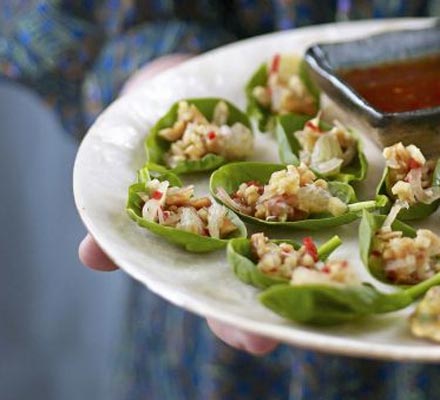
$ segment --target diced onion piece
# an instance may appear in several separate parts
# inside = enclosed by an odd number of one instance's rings
[[[246,214],[250,214],[250,210],[249,210],[245,207],[237,202],[234,201],[229,195],[224,188],[220,187],[218,187],[216,193],[218,198],[226,205],[233,209],[243,213]]]
[[[407,208],[410,206],[407,202],[399,200],[396,200],[385,220],[381,228],[384,231],[390,231],[392,230],[391,226],[397,217],[397,216],[401,209]]]
[[[228,120],[229,114],[229,109],[227,104],[223,101],[219,101],[215,107],[214,110],[213,114],[212,123],[218,126],[225,125],[226,125]]]
[[[326,161],[336,158],[341,159],[341,165],[343,153],[340,146],[339,142],[336,136],[327,134],[323,134],[316,142],[312,153],[311,160],[311,165],[314,166]]]
[[[209,207],[208,212],[208,223],[207,225],[210,236],[214,238],[220,238],[220,227],[222,226],[226,213],[226,208],[217,203],[213,202],[211,206]]]
[[[325,176],[333,175],[339,173],[342,165],[343,165],[343,159],[339,158],[333,158],[329,160],[317,164],[312,166],[314,170],[320,174],[320,175]]]
[[[149,196],[155,196],[145,202],[142,211],[142,215],[146,220],[155,222],[158,221],[158,214],[160,207],[164,205],[166,200],[166,193],[169,186],[169,182],[167,181],[160,182],[159,180],[154,179],[146,184],[146,188],[149,192]],[[154,195],[158,193],[162,193],[161,197]]]
[[[181,216],[180,221],[177,225],[176,228],[186,231],[194,233],[200,235],[204,235],[204,226],[203,222],[199,216],[194,208],[190,207],[181,207]]]
[[[440,188],[434,187],[427,189],[422,189],[422,168],[416,168],[411,170],[410,170],[407,176],[408,182],[410,184],[416,200],[425,204],[430,204],[434,201],[440,198]]]
[[[278,68],[278,73],[280,81],[284,83],[288,82],[290,77],[295,74],[298,74],[301,58],[295,55],[291,54],[284,54],[280,56]]]

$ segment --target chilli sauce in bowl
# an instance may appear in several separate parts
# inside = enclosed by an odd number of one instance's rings
[[[407,145],[415,144],[428,156],[438,156],[440,152],[440,26],[436,25],[425,29],[389,31],[356,40],[334,43],[316,44],[307,50],[305,57],[311,77],[324,93],[344,111],[349,122],[369,134],[382,147],[388,146],[400,141]]]
[[[440,106],[440,53],[431,56],[370,66],[363,68],[355,68],[338,71],[339,76],[370,104],[379,111],[390,113],[396,113],[436,107]]]

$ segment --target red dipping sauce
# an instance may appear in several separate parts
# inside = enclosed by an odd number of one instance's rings
[[[388,63],[372,66],[338,71],[339,76],[343,79],[372,106],[379,111],[391,113],[409,111],[440,106],[440,55],[392,63]]]

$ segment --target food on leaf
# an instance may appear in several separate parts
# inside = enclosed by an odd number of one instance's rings
[[[280,160],[286,164],[298,164],[302,161],[320,176],[344,182],[359,181],[365,178],[368,166],[361,141],[353,131],[335,120],[332,125],[322,120],[320,112],[313,119],[295,114],[278,117],[276,130]]]
[[[383,225],[376,230],[372,240],[370,258],[369,262],[373,264],[376,270],[380,269],[380,275],[384,277],[389,283],[398,284],[412,285],[430,278],[440,271],[440,237],[428,229],[418,229],[412,236],[406,236],[402,230],[393,230],[392,224],[396,215],[394,214],[391,218],[387,217],[384,221]]]
[[[316,114],[318,110],[319,100],[319,93],[307,74],[304,62],[302,58],[292,54],[275,54],[268,62],[260,66],[251,78],[246,87],[246,91],[248,99],[248,113],[258,120],[260,130],[264,131],[274,129],[274,124],[273,117],[279,115],[285,115],[291,113],[303,114],[312,116]]]
[[[405,146],[400,142],[392,146],[387,147],[382,151],[386,161],[386,167],[383,179],[379,186],[378,194],[387,195],[394,203],[393,207],[395,207],[399,213],[399,218],[403,220],[420,218],[428,216],[435,211],[438,207],[440,196],[440,163],[433,160],[426,160],[422,153],[416,146],[412,145]]]
[[[337,197],[332,195],[328,188],[328,183],[322,179],[318,179],[314,173],[303,163],[298,166],[289,165],[284,169],[273,173],[266,185],[256,181],[243,182],[236,191],[230,195],[222,188],[218,189],[217,195],[224,203],[245,214],[268,221],[277,221],[281,222],[301,220],[306,219],[310,214],[329,213],[334,216],[339,216],[347,212],[347,205]]]
[[[225,165],[212,174],[210,182],[210,190],[216,199],[239,214],[242,219],[250,223],[272,226],[281,226],[293,229],[304,229],[317,230],[349,223],[355,220],[359,217],[358,213],[364,208],[373,209],[377,207],[376,201],[355,202],[356,198],[353,188],[345,183],[334,181],[328,182],[319,178],[304,164],[297,166],[246,162]]]
[[[415,336],[429,339],[440,343],[440,286],[435,286],[430,289],[419,303],[410,318],[410,327],[411,331]]]
[[[175,104],[170,110],[152,129],[147,139],[147,150],[150,163],[163,165],[177,173],[183,173],[212,170],[221,165],[234,160],[242,160],[253,154],[253,147],[254,143],[252,130],[247,116],[226,100],[208,98],[204,99],[182,100]]]
[[[209,251],[226,246],[227,240],[233,237],[239,237],[246,236],[246,230],[242,222],[230,210],[206,197],[194,197],[194,186],[182,187],[178,178],[170,172],[156,174],[156,176],[151,176],[157,167],[150,166],[145,168],[138,174],[139,182],[131,186],[129,190],[129,199],[127,207],[130,216],[142,226],[160,235],[173,242],[184,246],[190,251]]]
[[[325,269],[325,262],[330,254],[342,243],[338,236],[335,236],[318,248],[311,237],[304,238],[302,245],[287,239],[281,240],[271,240],[262,233],[255,233],[248,239],[242,238],[232,239],[228,244],[227,253],[229,262],[238,278],[244,282],[258,287],[265,288],[275,284],[286,283],[293,279],[293,274],[298,274],[298,281],[305,278],[301,271],[294,272],[298,269],[304,267],[312,271],[312,269],[323,269],[328,276],[325,278],[331,277],[330,270]]]

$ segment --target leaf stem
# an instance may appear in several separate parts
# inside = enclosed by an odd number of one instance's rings
[[[424,281],[405,290],[406,293],[411,296],[413,300],[415,300],[424,294],[432,287],[438,285],[440,285],[440,273],[437,273],[437,274],[430,278]]]
[[[356,202],[358,203],[349,204],[348,207],[349,212],[355,212],[363,210],[368,210],[376,208],[377,205],[375,200],[369,200],[371,201]]]
[[[318,256],[321,261],[322,261],[326,260],[331,253],[338,247],[342,244],[342,241],[339,236],[335,235],[329,240],[323,244],[318,248]]]

